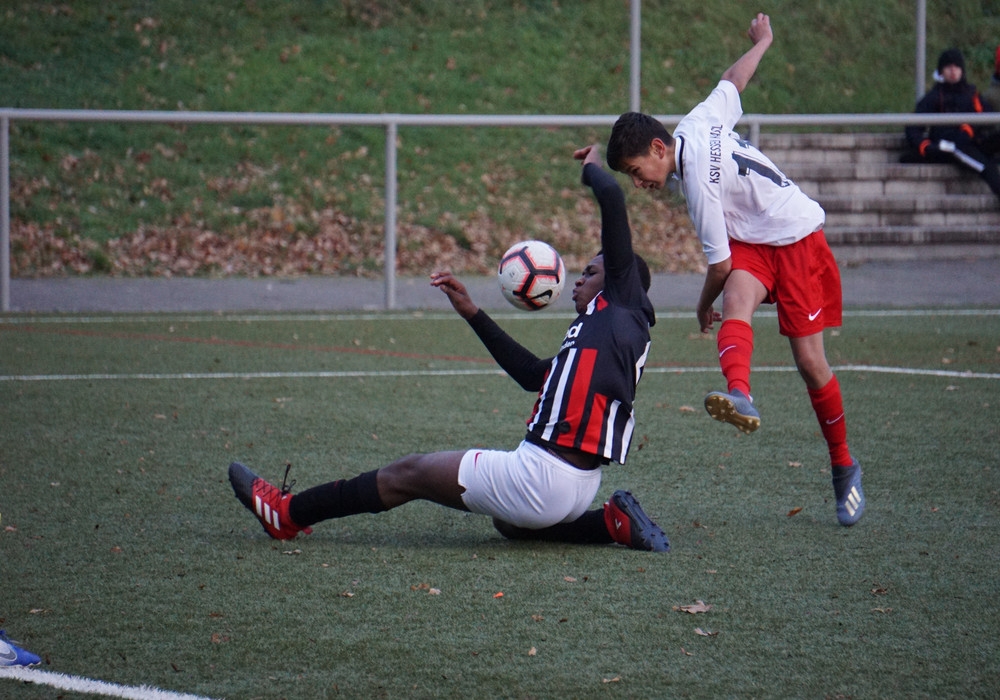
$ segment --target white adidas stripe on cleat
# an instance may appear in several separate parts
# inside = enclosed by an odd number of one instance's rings
[[[263,502],[259,496],[255,496],[256,514],[267,523],[280,530],[280,520],[278,512],[274,510],[267,504]]]
[[[845,506],[849,514],[853,517],[857,511],[861,501],[860,495],[858,492],[857,488],[852,486],[851,490],[845,502]]]

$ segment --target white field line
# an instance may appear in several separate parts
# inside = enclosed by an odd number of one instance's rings
[[[153,380],[157,381],[192,380],[203,380],[318,379],[422,377],[485,376],[505,376],[501,369],[479,369],[457,370],[415,370],[262,372],[176,373],[86,374],[18,375],[0,375],[0,382],[122,381]],[[986,373],[966,371],[859,365],[844,365],[831,368],[836,372],[861,372],[962,379],[1000,379],[1000,373]],[[647,367],[643,373],[656,374],[693,374],[719,371],[718,367]],[[792,366],[772,367],[754,367],[753,373],[770,372],[796,372],[796,368]]]
[[[457,316],[453,312],[435,311],[429,312],[413,311],[408,312],[374,313],[217,313],[207,312],[195,315],[175,315],[170,313],[131,316],[127,314],[102,316],[51,316],[15,315],[0,318],[0,325],[54,324],[81,325],[117,323],[152,323],[289,322],[383,321],[455,320]],[[844,310],[843,317],[925,317],[948,316],[1000,316],[1000,309],[884,309],[880,310]],[[509,321],[572,319],[576,317],[575,313],[562,311],[537,315],[520,312],[503,312],[490,313],[494,319]],[[657,319],[690,319],[694,322],[694,311],[657,311]],[[758,311],[754,317],[771,318],[776,317],[776,311]]]
[[[48,686],[70,692],[116,698],[124,698],[132,700],[208,700],[203,696],[172,692],[146,686],[125,686],[86,678],[30,668],[16,667],[0,667],[0,677],[13,680]]]

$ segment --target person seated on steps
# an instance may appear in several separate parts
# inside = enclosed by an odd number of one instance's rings
[[[905,128],[905,135],[910,151],[902,156],[901,162],[954,163],[977,172],[1000,201],[1000,168],[994,153],[987,150],[985,141],[986,131],[969,124],[930,125],[910,125]],[[916,104],[915,112],[919,114],[948,113],[967,113],[993,111],[992,106],[984,102],[975,86],[967,81],[964,57],[960,50],[952,48],[945,51],[940,55],[934,76],[936,83]]]

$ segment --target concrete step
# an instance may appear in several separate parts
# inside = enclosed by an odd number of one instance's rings
[[[948,245],[983,244],[1000,245],[1000,229],[992,225],[944,225],[931,227],[916,225],[887,225],[867,226],[831,224],[823,228],[827,239],[832,247],[861,245],[868,246],[905,244],[910,245]]]
[[[878,213],[920,213],[946,211],[958,213],[971,213],[981,215],[983,219],[980,223],[984,224],[993,223],[1000,225],[1000,205],[993,194],[963,194],[931,197],[909,193],[904,195],[869,195],[865,196],[843,195],[823,195],[819,200],[828,214],[880,212]]]
[[[759,139],[761,148],[766,152],[773,148],[831,150],[872,150],[901,149],[906,146],[902,128],[897,132],[873,133],[782,133],[762,132]]]
[[[951,179],[930,179],[926,180],[901,181],[891,180],[883,182],[879,181],[834,180],[810,183],[801,186],[804,192],[818,199],[836,196],[853,196],[859,198],[906,196],[932,198],[945,204],[946,200],[941,198],[948,196],[977,195],[987,194],[989,190],[984,183],[973,181],[958,181]]]
[[[894,226],[915,226],[931,229],[938,229],[952,227],[972,226],[1000,231],[1000,223],[996,217],[986,220],[983,214],[977,213],[927,212],[873,212],[828,214],[827,219],[828,224],[847,227]]]
[[[900,157],[908,150],[901,130],[889,133],[761,133],[760,147],[805,192],[821,203],[827,213],[825,232],[838,257],[860,260],[920,253],[924,255],[975,255],[977,250],[1000,250],[1000,206],[986,184],[977,175],[954,164],[900,163]]]
[[[802,162],[790,162],[779,165],[782,172],[801,187],[803,182],[837,180],[892,181],[917,181],[931,179],[951,180],[956,178],[964,183],[979,183],[985,185],[976,174],[951,164],[907,164],[895,162],[860,163],[829,163],[821,164]]]
[[[790,163],[802,163],[816,166],[847,163],[898,163],[900,156],[908,150],[905,139],[901,132],[893,134],[827,134],[817,133],[795,134],[777,134],[761,133],[759,146],[785,172]]]

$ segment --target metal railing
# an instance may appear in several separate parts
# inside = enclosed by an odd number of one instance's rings
[[[0,108],[0,312],[10,311],[10,126],[13,121],[197,124],[232,124],[246,126],[278,125],[283,126],[372,126],[385,128],[385,206],[384,219],[385,257],[383,265],[385,281],[385,309],[396,309],[396,286],[397,140],[399,127],[533,127],[546,128],[611,127],[619,115],[428,115],[406,114],[326,114],[233,112],[62,110]],[[1000,124],[1000,113],[918,115],[911,113],[887,114],[831,114],[779,115],[745,114],[739,125],[749,130],[750,142],[758,143],[761,127],[818,126],[853,127],[953,124]],[[684,115],[658,115],[659,119],[668,127],[674,127]]]

